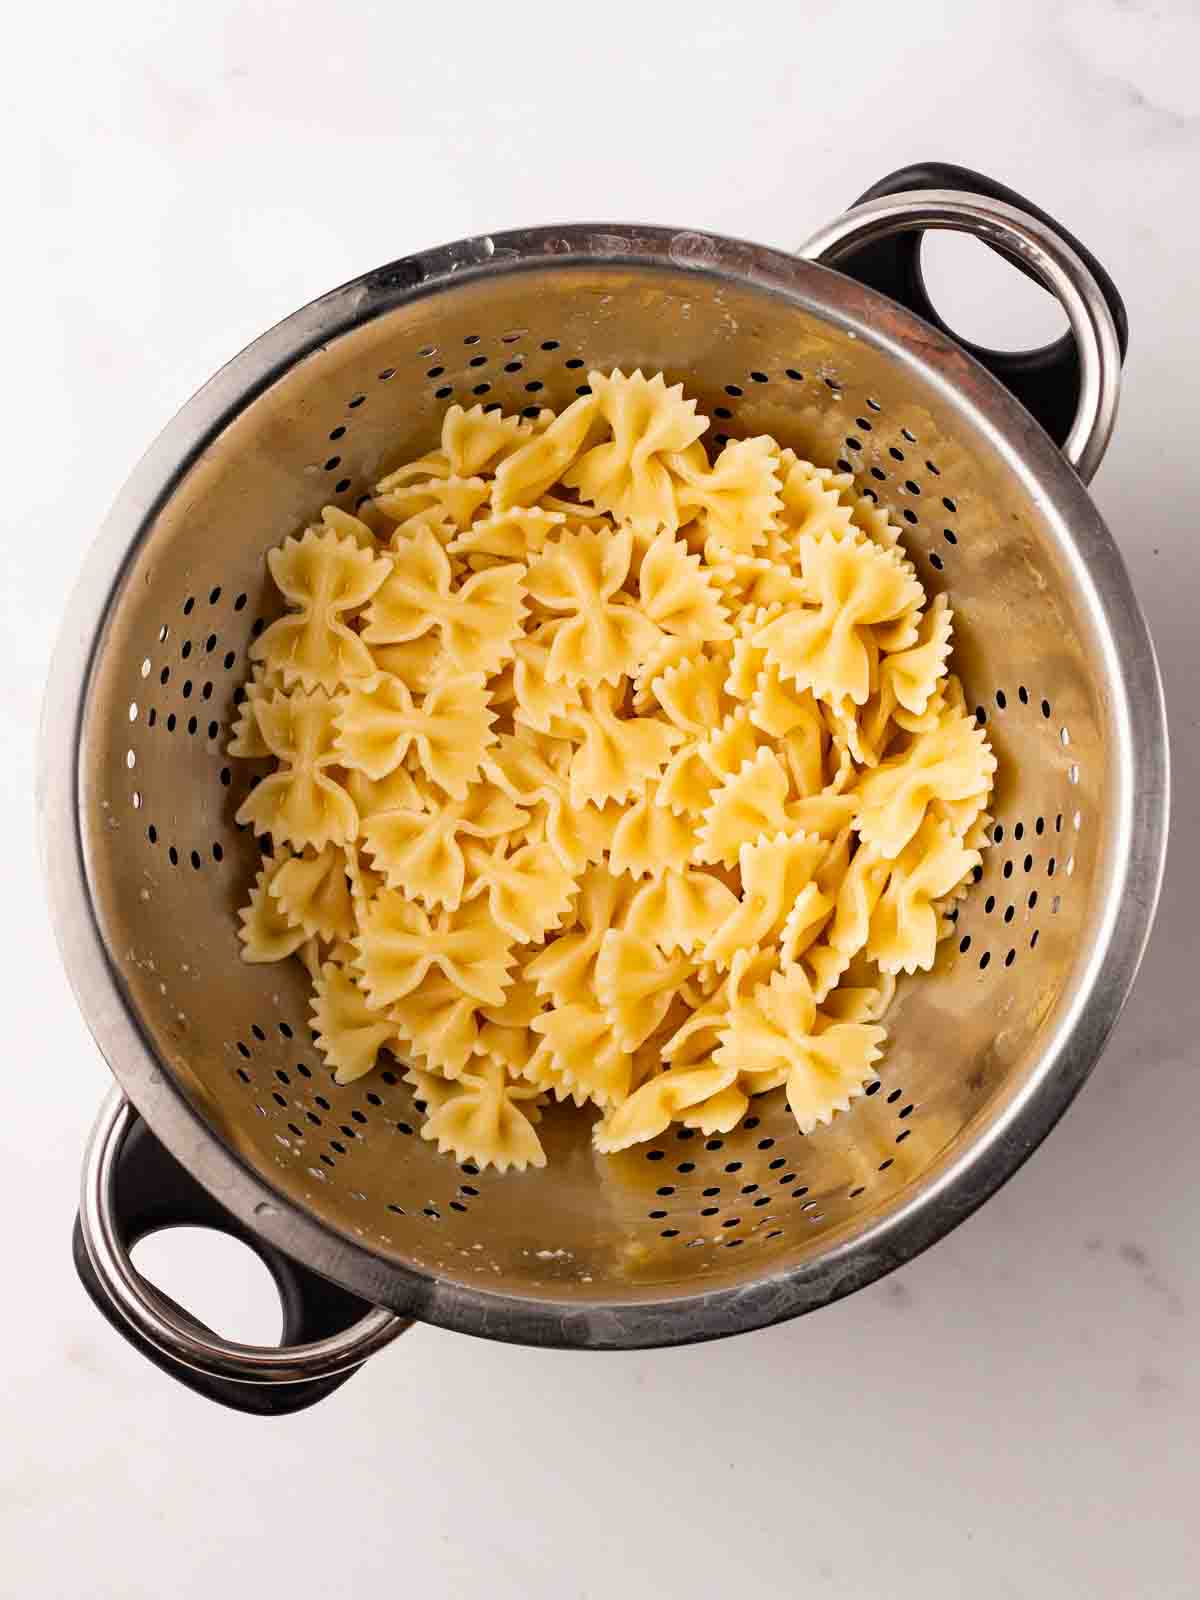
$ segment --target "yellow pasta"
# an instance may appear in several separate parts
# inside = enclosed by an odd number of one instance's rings
[[[451,663],[437,632],[431,631],[415,639],[384,645],[377,644],[371,647],[372,673],[382,672],[400,679],[414,692],[427,693],[441,677],[452,675]]]
[[[593,395],[579,398],[544,429],[504,460],[497,469],[492,490],[492,505],[497,512],[532,506],[554,485],[563,479],[596,425],[597,401]]]
[[[277,692],[256,702],[255,715],[265,744],[280,766],[253,789],[235,816],[239,824],[250,824],[258,834],[269,834],[276,841],[319,849],[329,842],[346,843],[356,837],[359,821],[357,809],[348,793],[329,772],[339,759],[335,744],[336,703],[320,690],[309,693],[298,689],[289,694]]]
[[[449,406],[435,448],[388,473],[356,516],[333,508],[267,558],[288,612],[256,640],[228,754],[274,764],[239,807],[238,820],[272,841],[239,920],[243,960],[303,960],[313,983],[313,1034],[337,1082],[351,1083],[396,1056],[425,1116],[422,1135],[456,1160],[518,1171],[546,1162],[536,1124],[548,1099],[591,1112],[597,1152],[621,1151],[678,1123],[710,1137],[736,1128],[756,1096],[781,1091],[804,1133],[847,1111],[874,1079],[898,976],[929,970],[987,842],[996,760],[949,667],[954,618],[945,595],[927,596],[903,550],[900,526],[846,474],[804,460],[767,435],[731,441],[710,461],[696,404],[658,375],[589,372],[588,391],[556,417]]]
[[[561,681],[552,682],[548,675],[550,651],[564,619],[548,622],[515,643],[512,670],[512,685],[515,704],[514,723],[536,732],[549,733],[555,722],[580,704],[580,690]]]
[[[522,630],[524,566],[510,562],[477,574],[455,587],[450,559],[432,528],[422,527],[410,538],[394,542],[395,562],[369,604],[360,645],[395,645],[415,640],[437,626],[443,648],[453,668],[460,673],[492,673],[510,655],[512,643]]]
[[[255,760],[270,757],[272,752],[262,734],[257,715],[258,703],[283,686],[282,675],[266,671],[261,665],[243,687],[227,749],[229,755],[239,759]]]
[[[687,639],[696,644],[712,644],[730,636],[733,631],[726,618],[726,610],[719,590],[697,554],[690,554],[685,544],[673,540],[666,534],[659,534],[643,555],[638,574],[639,604],[646,617],[665,633]]]
[[[672,758],[664,771],[659,788],[660,801],[675,811],[701,816],[709,809],[718,786],[735,775],[745,763],[753,759],[758,747],[755,731],[744,712],[733,711],[707,736],[685,744]]]
[[[553,633],[546,665],[546,680],[592,685],[607,683],[615,685],[642,661],[657,639],[655,622],[627,602],[613,599],[628,577],[632,556],[632,531],[610,535],[589,529],[566,534],[549,545],[530,569],[525,580],[529,594],[549,610],[568,613]]]
[[[473,883],[469,895],[486,895],[488,911],[494,923],[517,942],[528,943],[539,941],[561,921],[569,906],[575,890],[574,876],[562,864],[548,842],[527,843],[508,856],[503,845],[493,852],[473,851],[471,857]]]
[[[595,1126],[593,1137],[596,1148],[603,1153],[613,1153],[653,1138],[665,1131],[671,1122],[726,1088],[736,1076],[736,1068],[710,1065],[679,1072],[663,1073],[639,1089]]]
[[[571,802],[569,775],[572,747],[569,741],[547,737],[539,740],[524,730],[502,737],[484,760],[484,772],[510,798],[526,807],[544,807],[545,836],[564,867],[577,874],[587,866],[600,861],[610,846],[613,832],[621,816],[620,808],[611,809],[588,802],[577,806]]]
[[[408,1048],[424,1060],[428,1068],[450,1079],[459,1078],[478,1048],[481,1035],[477,997],[463,991],[455,981],[435,970],[427,973],[415,987],[386,1008],[395,1032]]]
[[[536,1087],[512,1081],[505,1064],[484,1058],[471,1070],[462,1073],[461,1089],[451,1093],[422,1126],[421,1137],[436,1142],[440,1152],[453,1154],[459,1161],[472,1160],[493,1166],[499,1171],[544,1166],[546,1157],[523,1102],[533,1100],[539,1092]]]
[[[369,675],[375,670],[368,648],[342,617],[361,608],[389,576],[390,564],[359,545],[353,537],[341,537],[333,528],[321,533],[310,528],[301,539],[290,539],[269,554],[268,564],[277,588],[294,610],[272,624],[252,646],[251,657],[263,663],[268,672],[279,673],[287,687],[297,682],[307,689],[320,687],[330,692],[340,684]]]
[[[291,859],[290,854],[284,850],[275,858],[268,861],[257,875],[246,907],[241,910],[239,936],[243,945],[242,958],[249,963],[269,963],[282,960],[302,947],[310,937],[301,923],[291,920],[270,891],[279,873]]]
[[[384,517],[396,525],[392,535],[393,545],[423,530],[441,529],[447,541],[459,530],[467,526],[488,497],[488,486],[482,478],[457,476],[444,469],[433,476],[425,477],[420,481],[402,481],[399,471],[382,481],[372,505]]]
[[[443,420],[441,435],[441,446],[451,474],[469,478],[492,466],[498,458],[518,447],[530,430],[529,424],[516,417],[504,416],[497,412],[485,411],[481,403],[467,411],[457,405],[450,405]]]
[[[689,818],[675,813],[658,799],[657,784],[650,783],[640,798],[626,809],[612,835],[608,853],[609,868],[614,874],[626,872],[636,878],[648,876],[656,877],[669,870],[682,871],[691,861],[696,844],[696,833]]]
[[[535,984],[538,994],[551,998],[559,1007],[595,998],[595,966],[605,934],[623,919],[630,898],[627,885],[616,879],[606,869],[597,867],[588,872],[580,882],[574,927],[564,932],[526,965],[524,974]]]
[[[301,927],[307,936],[316,936],[331,943],[351,938],[355,930],[355,917],[345,850],[335,845],[327,845],[319,852],[310,850],[283,863],[274,875],[270,885],[270,893],[291,925]]]
[[[545,1003],[529,974],[529,969],[527,964],[523,972],[513,980],[506,992],[504,1000],[499,1006],[480,1006],[478,1010],[485,1023],[504,1028],[525,1028],[545,1007]]]
[[[892,709],[901,708],[913,717],[921,717],[944,679],[951,646],[952,615],[945,596],[935,596],[918,629],[917,638],[913,645],[885,656],[880,666],[880,694],[892,700]]]
[[[530,1070],[535,1078],[548,1067],[549,1073],[544,1082],[558,1098],[572,1098],[579,1104],[589,1101],[603,1108],[626,1100],[632,1086],[633,1056],[615,1037],[608,1017],[602,1009],[585,1002],[574,1002],[535,1016],[530,1029],[541,1039]]]
[[[707,946],[734,913],[738,904],[737,896],[719,877],[699,869],[690,867],[681,870],[667,870],[640,889],[630,905],[627,924],[628,931],[653,941],[665,954],[677,950],[689,953]]]
[[[815,607],[787,609],[762,629],[756,641],[770,662],[798,685],[834,702],[847,698],[860,707],[868,698],[873,671],[882,645],[872,630],[878,625],[893,623],[922,599],[922,590],[891,553],[869,543],[807,535],[798,540],[802,577]]]
[[[456,799],[464,799],[492,739],[495,713],[491,711],[482,673],[439,680],[418,706],[405,682],[382,672],[361,688],[349,690],[338,699],[336,755],[344,765],[378,781],[397,770],[411,749],[427,777]],[[261,726],[265,710],[259,708]]]
[[[793,549],[797,539],[804,535],[842,537],[853,531],[853,511],[843,500],[845,479],[795,456],[794,452],[786,450],[781,453],[781,521]]]
[[[733,1006],[713,1061],[737,1069],[747,1076],[785,1074],[788,1101],[802,1132],[809,1133],[820,1123],[830,1121],[835,1111],[848,1109],[850,1099],[863,1092],[868,1082],[876,1076],[873,1066],[885,1036],[883,1029],[871,1024],[829,1022],[819,1017],[814,993],[804,973],[796,966],[775,973],[768,982],[757,985],[751,995]]]
[[[741,894],[733,910],[704,946],[703,957],[720,968],[729,968],[738,949],[750,949],[776,941],[803,890],[808,887],[828,847],[819,837],[802,833],[792,836],[781,833],[742,844],[738,854]]]
[[[653,682],[670,668],[687,660],[695,655],[695,647],[687,638],[664,633],[640,668],[631,678],[632,690],[632,705],[635,710],[642,711],[653,708],[657,702],[652,689]],[[706,654],[716,654],[706,650]]]
[[[701,656],[686,658],[665,668],[651,683],[651,693],[670,721],[694,738],[703,738],[724,720],[725,699],[723,686],[727,670],[726,664],[721,658]]]
[[[498,560],[521,561],[543,550],[549,537],[563,530],[566,519],[565,513],[548,511],[539,507],[517,507],[476,521],[449,542],[446,548],[450,553],[466,557],[487,556]]]
[[[421,908],[398,891],[384,891],[375,896],[364,915],[356,945],[367,996],[380,1006],[405,998],[435,968],[480,1004],[502,1004],[509,979],[512,940],[495,925],[486,906],[477,902],[456,913],[440,912],[435,923]]]
[[[671,458],[693,444],[709,426],[707,419],[696,416],[696,401],[683,399],[682,384],[668,388],[660,373],[647,380],[639,370],[627,377],[617,370],[609,374],[590,372],[589,381],[596,408],[596,421],[607,437],[579,455],[562,474],[562,483],[578,492],[580,499],[627,522],[639,536],[679,527],[678,482],[670,470]]]
[[[510,1082],[522,1077],[529,1078],[529,1069],[539,1044],[538,1037],[528,1025],[508,1027],[486,1021],[480,1026],[475,1054],[484,1056],[504,1065]],[[540,1120],[539,1101],[531,1099],[525,1113],[531,1121]]]
[[[711,470],[705,458],[699,470],[681,461],[675,468],[685,481],[677,496],[682,507],[697,514],[699,533],[706,542],[711,539],[717,547],[748,555],[767,543],[783,504],[780,493],[778,444],[768,436],[727,443]]]
[[[865,952],[887,973],[931,968],[941,928],[936,903],[964,882],[981,860],[979,852],[966,846],[963,840],[955,836],[949,824],[928,817],[892,866],[888,882],[871,917]]]
[[[626,799],[648,779],[657,775],[684,737],[680,730],[655,717],[621,716],[613,689],[604,686],[585,695],[580,709],[569,713],[568,722],[578,730],[579,743],[571,759],[568,793],[572,806]]]
[[[713,571],[724,591],[727,605],[744,617],[747,608],[771,608],[776,612],[805,607],[811,601],[811,592],[791,558],[791,551],[774,545],[768,555],[748,557],[731,554]]]
[[[396,1026],[388,1016],[372,1007],[352,976],[330,961],[314,977],[314,995],[312,1007],[313,1029],[319,1047],[334,1070],[335,1081],[342,1084],[354,1081],[372,1070],[382,1047],[396,1036]]]
[[[860,809],[857,821],[861,837],[890,859],[898,856],[918,829],[931,803],[977,802],[981,810],[991,789],[996,763],[986,739],[972,718],[950,712],[930,732],[916,735],[907,751],[888,759],[862,778],[859,785]]]
[[[463,840],[495,840],[522,828],[529,815],[491,784],[473,783],[463,800],[383,810],[363,818],[361,835],[364,847],[389,887],[401,889],[421,900],[428,907],[459,908],[466,884],[467,868]]]
[[[682,956],[665,957],[652,941],[627,930],[610,930],[604,937],[595,967],[595,990],[615,1039],[625,1050],[632,1051],[642,1045],[662,1022],[678,989],[693,970],[690,959]]]

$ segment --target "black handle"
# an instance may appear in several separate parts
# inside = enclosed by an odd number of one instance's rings
[[[372,1307],[274,1249],[223,1207],[177,1163],[139,1118],[123,1143],[116,1168],[113,1205],[116,1226],[127,1251],[151,1233],[189,1224],[214,1229],[246,1243],[266,1265],[277,1286],[283,1310],[282,1345],[304,1344],[341,1333],[361,1320]],[[199,1372],[163,1353],[130,1324],[113,1304],[91,1264],[78,1217],[73,1232],[73,1253],[77,1274],[95,1305],[117,1331],[160,1369],[201,1395],[239,1411],[266,1416],[286,1415],[310,1406],[338,1389],[358,1367],[309,1382],[275,1384],[238,1382]],[[157,1290],[159,1297],[205,1334],[213,1332]]]
[[[912,229],[846,250],[838,259],[836,269],[896,300],[955,340],[1007,387],[1061,448],[1068,436],[1076,414],[1080,391],[1080,366],[1075,341],[1070,332],[1040,349],[1016,352],[997,351],[975,345],[962,338],[940,318],[929,297],[921,268],[922,229]],[[1081,257],[1096,280],[1114,320],[1122,361],[1128,345],[1128,321],[1124,304],[1109,274],[1084,245],[1047,213],[1012,189],[968,169],[945,163],[917,163],[881,179],[857,199],[856,205],[906,191],[943,190],[966,191],[1009,204],[1048,225]],[[1029,277],[1038,279],[1020,259],[999,247],[989,246]]]

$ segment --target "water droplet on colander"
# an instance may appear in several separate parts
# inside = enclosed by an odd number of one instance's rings
[[[268,1217],[278,1215],[278,1210],[273,1204],[264,1201],[256,1204],[254,1208],[254,1215],[262,1217]]]

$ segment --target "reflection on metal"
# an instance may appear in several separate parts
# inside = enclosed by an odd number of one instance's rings
[[[1049,1130],[1093,1066],[1133,980],[1157,898],[1166,820],[1167,760],[1162,700],[1151,646],[1117,550],[1077,474],[1024,411],[952,342],[890,302],[820,264],[717,236],[605,225],[527,231],[462,243],[378,270],[296,313],[232,362],[170,424],[132,476],[93,551],[64,627],[47,698],[40,792],[47,867],[60,943],[80,1002],[116,1077],[161,1140],[226,1206],[273,1244],[376,1305],[452,1328],[536,1344],[617,1347],[682,1342],[741,1331],[809,1310],[874,1279],[937,1239],[996,1189]],[[771,433],[817,461],[841,461],[900,518],[925,587],[949,590],[956,612],[956,666],[988,721],[1001,766],[995,811],[1003,831],[932,975],[901,985],[879,1092],[810,1138],[800,1138],[779,1095],[763,1097],[755,1119],[719,1141],[679,1132],[616,1158],[593,1158],[584,1117],[546,1117],[547,1168],[504,1178],[454,1166],[422,1142],[411,1092],[395,1072],[335,1088],[312,1047],[304,972],[242,965],[233,929],[258,853],[232,821],[248,777],[222,755],[255,621],[269,614],[263,553],[331,500],[348,507],[389,466],[430,446],[447,403],[563,407],[596,368],[619,365],[683,380],[720,435]],[[1103,450],[1116,398],[1111,336],[1087,283],[1053,237],[989,204],[924,195],[921,218],[1014,239],[1061,296],[1081,345],[1085,389],[1069,450],[1084,476]],[[94,1251],[148,1328],[102,1225],[103,1165],[121,1117],[110,1109],[88,1180]],[[835,259],[840,241],[909,214],[893,199],[836,223],[811,246]],[[252,1357],[295,1374],[295,1352]],[[391,1326],[384,1319],[358,1335],[381,1342]],[[192,1353],[229,1371],[227,1351]]]

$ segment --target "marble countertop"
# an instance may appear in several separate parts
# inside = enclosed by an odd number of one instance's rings
[[[0,1481],[4,1588],[24,1599],[366,1594],[400,1585],[418,1595],[652,1600],[726,1593],[912,1597],[1194,1597],[1200,1581],[1195,1489],[1200,1458],[1200,1160],[1200,986],[1194,973],[1200,872],[1200,745],[1194,689],[1200,585],[1197,502],[1200,125],[1195,86],[1200,16],[1191,0],[984,4],[660,6],[612,1],[583,20],[564,7],[433,7],[123,0],[114,8],[27,7],[0,105],[10,235],[0,270],[9,310],[1,405],[8,456],[0,636],[7,856],[3,942],[9,1049],[0,1159],[9,1307],[0,1340],[7,1380]],[[1095,1076],[1064,1122],[1015,1180],[947,1240],[888,1280],[811,1318],[716,1346],[591,1358],[507,1348],[418,1328],[324,1406],[282,1424],[243,1419],[204,1404],[137,1358],[95,1314],[76,1284],[68,1249],[82,1144],[108,1077],[68,994],[43,908],[30,799],[41,680],[66,593],[99,518],[138,454],[189,392],[258,331],[333,283],[420,246],[491,228],[584,217],[654,220],[794,244],[892,167],[928,158],[986,170],[1059,215],[1105,261],[1128,301],[1132,339],[1117,435],[1093,490],[1123,549],[1161,654],[1175,747],[1173,846],[1159,920],[1136,993]],[[1016,344],[1054,324],[1054,309],[970,245],[949,248],[935,275],[964,331]],[[243,1337],[271,1331],[270,1292],[212,1249],[167,1286]]]

